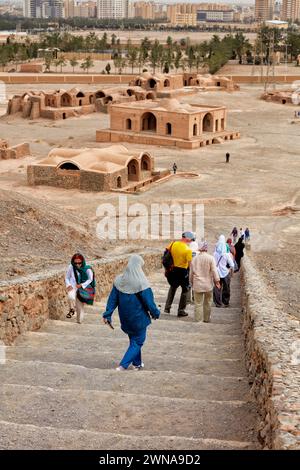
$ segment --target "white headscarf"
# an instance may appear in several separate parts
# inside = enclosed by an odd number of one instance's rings
[[[217,243],[215,247],[215,254],[218,254],[216,255],[221,256],[227,253],[227,249],[225,237],[224,235],[220,235],[220,236]]]
[[[124,271],[123,274],[119,275],[115,278],[114,284],[117,289],[123,293],[130,294],[134,294],[138,292],[142,291],[150,287],[149,283],[142,269],[144,262],[143,258],[138,255],[134,254],[130,256],[127,266]]]

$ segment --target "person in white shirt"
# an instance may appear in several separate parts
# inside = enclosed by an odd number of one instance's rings
[[[215,306],[219,308],[224,306],[229,308],[230,296],[230,286],[231,276],[233,272],[234,268],[234,262],[231,254],[227,252],[227,248],[225,239],[225,235],[221,235],[216,245],[214,255],[215,260],[218,272],[220,279],[221,288],[219,290],[215,285],[213,292],[213,297]]]
[[[207,253],[208,247],[208,243],[204,241],[199,243],[198,250],[199,248],[198,254],[193,259],[190,266],[190,283],[194,293],[195,315],[194,317],[196,322],[202,321],[205,322],[210,322],[212,297],[213,295],[213,287],[215,284],[220,290],[220,278],[217,269],[214,257]]]
[[[76,253],[72,258],[65,277],[65,282],[67,290],[68,295],[69,307],[70,309],[67,318],[71,318],[76,312],[77,316],[77,323],[81,323],[83,319],[84,313],[84,303],[92,303],[92,301],[80,299],[78,298],[78,294],[77,292],[79,288],[85,289],[91,286],[95,287],[94,286],[94,276],[91,267],[86,265],[84,257],[80,253]]]

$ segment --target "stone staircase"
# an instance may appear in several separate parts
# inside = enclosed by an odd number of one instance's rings
[[[256,406],[251,397],[244,361],[244,354],[241,327],[241,310],[239,276],[235,275],[232,284],[232,300],[230,309],[213,309],[212,323],[193,323],[193,306],[188,306],[189,317],[179,320],[176,315],[177,307],[175,303],[170,315],[163,314],[148,330],[148,338],[143,350],[144,370],[120,372],[114,371],[129,342],[120,329],[117,312],[113,316],[114,331],[102,323],[100,314],[104,309],[105,301],[95,307],[89,308],[83,324],[78,325],[74,319],[63,321],[48,320],[39,332],[29,332],[19,337],[13,346],[7,348],[7,360],[5,365],[0,366],[0,449],[232,449],[252,449],[259,448],[256,438],[257,415]],[[155,272],[150,277],[157,303],[164,307],[168,286],[161,272]]]

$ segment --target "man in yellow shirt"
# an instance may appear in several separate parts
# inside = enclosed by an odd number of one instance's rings
[[[188,314],[185,310],[187,302],[187,298],[189,290],[189,266],[192,259],[192,251],[188,245],[194,238],[194,234],[191,232],[183,232],[181,241],[175,241],[168,246],[168,249],[170,249],[173,260],[173,267],[167,274],[167,279],[170,286],[164,311],[169,314],[178,286],[182,289],[177,313],[178,317],[186,317]]]

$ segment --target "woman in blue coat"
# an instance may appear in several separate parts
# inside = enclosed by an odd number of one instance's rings
[[[124,273],[116,277],[107,303],[106,310],[103,314],[103,319],[105,323],[111,323],[111,318],[114,311],[118,306],[121,328],[129,337],[129,346],[117,370],[121,371],[125,370],[132,364],[134,369],[139,370],[144,367],[141,357],[141,350],[146,338],[146,329],[151,323],[151,317],[155,319],[159,318],[160,312],[155,304],[152,290],[146,277],[142,269],[144,262],[141,256],[137,255],[131,255]]]

